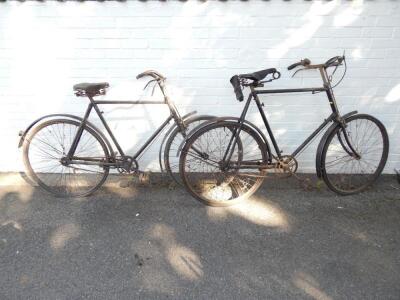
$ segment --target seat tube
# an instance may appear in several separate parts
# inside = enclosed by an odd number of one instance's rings
[[[276,153],[279,159],[281,158],[281,151],[275,139],[274,135],[266,117],[266,116],[262,107],[262,105],[259,99],[257,93],[254,97],[257,106],[263,121],[268,133],[275,150]]]
[[[95,102],[91,96],[88,96],[91,102],[91,103],[95,110],[98,116],[109,135],[117,148],[118,151],[120,155],[124,156],[125,155],[117,140],[112,132],[105,119],[102,112],[100,110],[97,103]]]
[[[92,102],[90,102],[86,111],[84,117],[79,126],[76,134],[72,143],[71,147],[68,152],[67,157],[68,159],[72,159],[73,156],[76,150],[78,144],[82,135],[83,131],[93,106]]]
[[[243,110],[239,119],[239,126],[236,130],[235,128],[234,131],[230,140],[228,144],[228,146],[224,155],[223,160],[224,161],[229,163],[230,160],[233,154],[236,143],[238,138],[241,131],[241,128],[245,120],[245,117],[247,113],[253,94],[254,90],[252,86],[251,89],[251,93],[249,94],[248,99]]]

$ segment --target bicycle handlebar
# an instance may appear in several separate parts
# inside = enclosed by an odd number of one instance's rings
[[[345,57],[343,56],[336,56],[329,59],[324,63],[323,64],[311,65],[311,61],[307,58],[304,59],[299,62],[293,64],[288,67],[288,70],[291,70],[299,66],[302,66],[306,68],[307,69],[311,69],[322,68],[320,67],[326,68],[334,66],[340,66],[345,59]]]
[[[141,73],[136,76],[136,79],[139,79],[143,77],[148,76],[152,77],[157,80],[159,79],[164,80],[167,78],[165,77],[156,71],[152,70],[148,70]]]
[[[324,64],[326,68],[332,66],[337,66],[341,64],[345,59],[345,57],[343,56],[336,56],[334,57],[333,57],[327,60]]]

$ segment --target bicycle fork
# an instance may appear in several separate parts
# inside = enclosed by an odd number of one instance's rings
[[[350,140],[346,129],[346,125],[344,119],[340,124],[345,140],[344,142],[341,136],[340,131],[337,134],[338,139],[344,151],[352,157],[353,157],[360,160],[361,156],[356,150],[353,146]],[[345,144],[346,142],[347,146]]]
[[[328,75],[325,69],[320,68],[320,73],[324,83],[324,85],[329,102],[329,103],[334,114],[336,114],[336,122],[338,122],[342,129],[345,140],[346,144],[347,142],[348,149],[340,136],[340,130],[337,134],[339,141],[341,145],[345,151],[347,153],[351,156],[357,158],[355,159],[360,159],[361,155],[356,151],[351,142],[347,133],[345,119],[344,119],[340,116],[339,112],[330,82]],[[350,147],[350,152],[349,150]]]

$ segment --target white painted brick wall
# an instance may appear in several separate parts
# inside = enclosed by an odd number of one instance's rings
[[[293,79],[285,67],[307,56],[315,63],[319,63],[346,50],[349,69],[344,82],[335,91],[342,113],[354,110],[372,114],[382,120],[390,135],[390,155],[386,171],[390,173],[395,166],[400,166],[399,111],[400,93],[400,4],[395,1],[254,1],[216,1],[160,2],[156,1],[98,2],[0,2],[0,84],[1,116],[0,121],[1,147],[0,171],[13,171],[22,169],[21,152],[17,150],[18,132],[41,115],[51,113],[68,113],[83,115],[87,103],[85,99],[73,97],[72,88],[73,83],[85,81],[109,81],[111,86],[108,98],[131,99],[139,96],[141,83],[135,83],[135,76],[145,69],[156,69],[167,76],[171,94],[182,114],[197,109],[199,113],[238,116],[244,104],[236,102],[229,80],[232,75],[276,66],[282,73],[282,78],[269,86],[276,87],[301,87],[314,86],[320,82],[317,73],[303,73]],[[329,113],[329,107],[323,95],[303,95],[263,97],[266,111],[279,142],[286,153],[292,151]],[[122,144],[131,153],[161,123],[161,119],[168,114],[166,107],[140,106],[124,108],[119,106],[105,109],[106,115]],[[299,159],[303,171],[314,171],[315,142]],[[157,144],[150,149],[141,162],[142,167],[157,169]],[[257,125],[261,123],[254,106],[249,116]]]

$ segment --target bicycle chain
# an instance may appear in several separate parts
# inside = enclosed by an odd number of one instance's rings
[[[304,189],[309,190],[313,189],[315,187],[314,186],[309,178],[302,178],[296,174],[297,168],[298,168],[298,164],[297,160],[293,157],[289,155],[283,155],[280,160],[276,162],[274,167],[272,168],[275,170],[274,174],[281,178],[287,178],[293,175],[300,183],[300,184]],[[269,173],[268,175],[268,173],[264,175],[259,175],[247,174],[245,175],[251,177],[266,178],[273,174]],[[292,162],[295,164],[291,166],[287,166]]]

